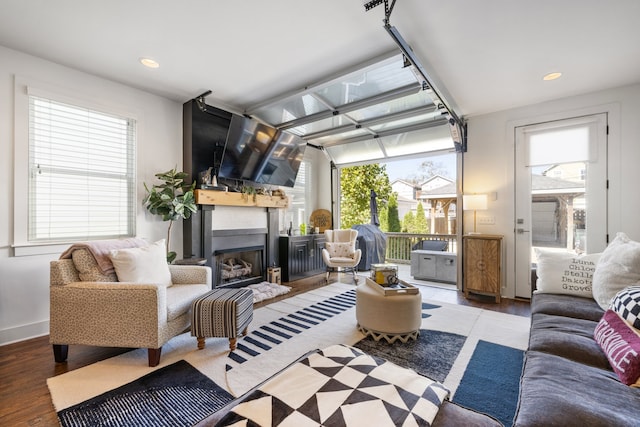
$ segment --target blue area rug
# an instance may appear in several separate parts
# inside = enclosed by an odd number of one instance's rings
[[[165,366],[130,383],[71,407],[57,413],[61,426],[65,427],[92,426],[165,426],[169,427],[180,426],[191,426],[233,400],[233,396],[184,360]]]
[[[464,373],[463,377],[452,400],[461,405],[490,415],[497,419],[507,427],[512,426],[513,418],[517,408],[519,389],[519,382],[524,360],[524,351],[480,340],[477,345]]]

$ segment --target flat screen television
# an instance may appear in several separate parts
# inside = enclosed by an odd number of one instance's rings
[[[233,114],[228,132],[224,151],[219,170],[218,177],[229,179],[251,181],[256,183],[269,185],[293,187],[299,168],[304,156],[304,152],[307,144],[305,140],[293,134],[279,130],[246,117]]]

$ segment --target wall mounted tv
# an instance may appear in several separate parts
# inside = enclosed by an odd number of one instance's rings
[[[229,179],[250,181],[261,184],[293,187],[299,168],[304,156],[304,152],[307,144],[305,140],[293,134],[278,130],[252,119],[235,114],[233,114],[228,132],[223,156],[221,162],[218,177]]]

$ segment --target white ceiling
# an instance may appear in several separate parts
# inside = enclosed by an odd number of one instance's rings
[[[227,1],[201,0],[0,0],[0,44],[5,46],[183,102],[211,90],[207,103],[240,112],[273,97],[301,89],[397,48],[383,27],[384,6],[365,12],[362,0],[243,0]],[[640,0],[452,0],[448,1],[398,0],[390,20],[414,50],[437,87],[460,116],[470,116],[640,82]],[[160,62],[160,69],[146,69],[137,60],[147,56]],[[543,74],[561,70],[563,77],[553,82],[542,82]]]

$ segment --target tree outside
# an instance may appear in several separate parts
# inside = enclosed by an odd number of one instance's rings
[[[446,177],[451,178],[451,173],[444,163],[431,160],[424,160],[421,164],[417,172],[408,176],[405,180],[412,183],[419,184],[434,176],[439,175]]]
[[[401,225],[399,217],[397,197],[397,193],[392,193],[391,197],[390,197],[386,212],[387,220],[387,229],[384,231],[393,232],[401,232]]]
[[[377,195],[378,213],[384,211],[391,196],[391,188],[385,165],[375,164],[364,165],[342,168],[340,177],[341,187],[340,228],[350,228],[354,225],[371,223],[370,200],[370,190],[373,189]]]
[[[407,233],[414,229],[415,217],[415,216],[412,211],[408,211],[403,218],[401,228],[402,232]]]
[[[408,212],[404,217],[402,223],[402,232],[416,234],[429,234],[429,226],[426,217],[424,209],[422,203],[418,203],[416,213]]]
[[[414,227],[415,227],[413,231],[410,232],[414,233],[427,234],[429,233],[429,228],[425,212],[423,206],[420,201],[417,205]]]

